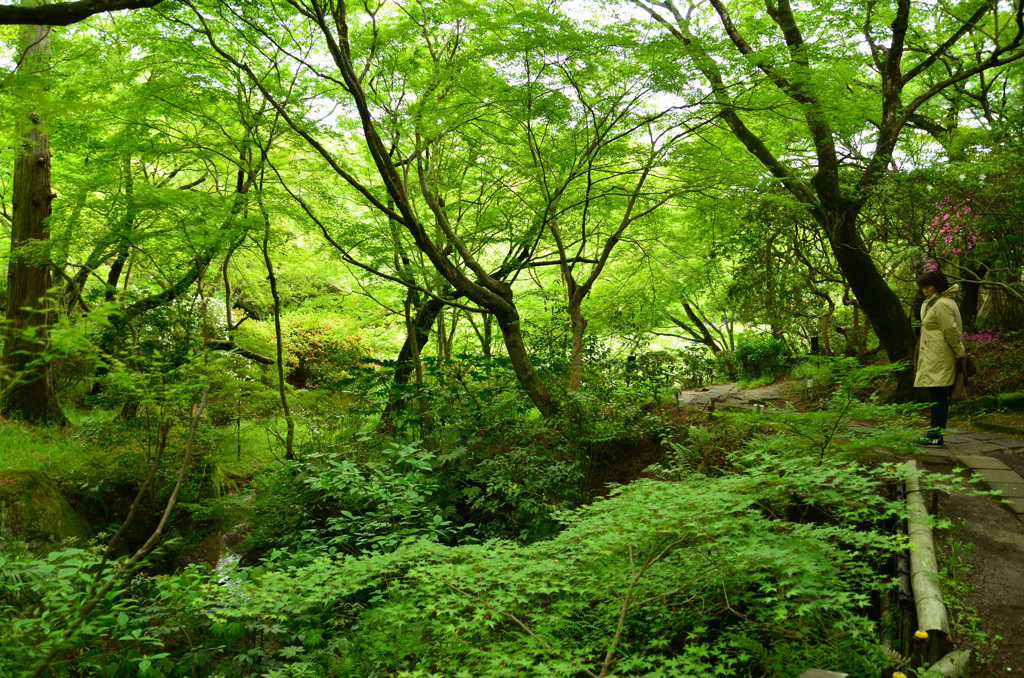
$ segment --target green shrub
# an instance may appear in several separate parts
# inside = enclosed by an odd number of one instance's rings
[[[732,352],[724,351],[715,356],[714,365],[715,375],[718,380],[731,382],[736,381],[739,377],[740,367],[736,355]]]
[[[715,370],[716,362],[715,357],[703,346],[690,345],[678,351],[677,374],[678,379],[684,387],[694,387],[703,386],[710,383]]]
[[[847,671],[861,678],[877,675],[883,661],[870,623],[855,611],[890,584],[874,567],[902,544],[882,533],[864,529],[865,504],[879,517],[900,510],[879,497],[881,478],[852,465],[810,466],[801,458],[750,458],[743,473],[673,482],[641,480],[567,517],[568,528],[553,538],[525,546],[502,541],[451,548],[423,539],[371,557],[317,557],[303,564],[275,566],[230,590],[210,588],[200,608],[223,624],[250,628],[276,620],[275,642],[294,657],[292,670],[322,675],[523,676],[574,675],[585,670],[600,671],[601,660],[609,655],[615,675],[797,675],[813,660],[822,668]],[[835,519],[834,524],[789,523],[779,518],[794,494],[825,508]]]
[[[998,397],[998,404],[1000,408],[1008,410],[1019,411],[1024,411],[1024,392],[1017,392],[1015,393],[1000,394]]]
[[[838,385],[849,382],[852,376],[859,368],[859,363],[856,358],[840,357],[813,356],[804,359],[794,365],[791,370],[791,377],[801,380],[813,379],[815,389],[822,393],[831,393]],[[863,387],[871,384],[875,377],[871,375],[862,380],[859,385]],[[887,372],[883,378],[892,378]]]
[[[738,342],[734,353],[736,360],[739,364],[739,376],[745,379],[776,378],[791,364],[794,357],[791,349],[783,339],[766,338],[758,340],[751,340],[745,339]]]
[[[304,470],[309,476],[302,481],[317,494],[321,504],[330,504],[326,509],[336,514],[326,519],[326,532],[319,540],[349,552],[360,553],[366,551],[389,552],[416,538],[447,539],[455,532],[449,517],[453,509],[440,506],[435,495],[439,495],[440,481],[431,463],[436,459],[434,454],[411,445],[392,444],[382,450],[380,461],[361,466],[334,454],[306,464]]]
[[[508,452],[477,461],[468,470],[465,487],[462,491],[481,537],[503,537],[528,542],[553,535],[562,528],[556,517],[558,512],[578,505],[581,496],[580,487],[582,472],[579,464],[571,461],[552,459],[550,453],[524,448],[514,448]]]

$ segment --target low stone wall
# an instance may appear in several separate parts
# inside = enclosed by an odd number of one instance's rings
[[[1024,392],[1011,393],[994,395],[984,395],[964,401],[951,403],[955,414],[966,416],[999,410],[1003,410],[1019,412],[1024,412]]]

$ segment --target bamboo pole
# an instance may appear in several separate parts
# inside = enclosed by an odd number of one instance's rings
[[[923,678],[967,678],[969,674],[971,650],[963,650],[951,652],[945,656],[927,670],[924,674]]]
[[[908,461],[908,475],[906,479],[908,516],[908,534],[910,543],[911,579],[918,619],[918,628],[927,631],[931,640],[928,654],[932,656],[950,633],[948,615],[939,584],[938,569],[932,532],[924,495],[919,480],[920,468],[917,461]]]

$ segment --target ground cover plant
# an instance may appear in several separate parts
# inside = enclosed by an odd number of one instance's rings
[[[354,540],[325,539],[277,553],[259,567],[227,574],[239,580],[225,586],[201,569],[140,580],[133,595],[122,593],[103,621],[118,617],[116,637],[81,636],[82,647],[110,647],[112,672],[136,670],[142,660],[152,675],[173,675],[177,667],[200,666],[202,671],[275,675],[547,675],[588,671],[596,675],[692,675],[723,668],[728,675],[753,670],[781,676],[807,662],[826,661],[865,676],[877,671],[877,635],[858,609],[889,582],[873,566],[902,544],[888,535],[856,528],[858,522],[901,510],[877,495],[882,472],[866,473],[856,464],[810,468],[799,454],[786,458],[753,444],[734,457],[737,470],[712,480],[697,474],[675,481],[647,480],[614,490],[608,498],[561,516],[564,528],[557,536],[526,545],[496,540],[454,547],[442,545],[445,523],[425,514],[420,530],[409,530],[417,511],[406,511],[397,526],[376,511],[346,525]],[[832,512],[837,524],[822,525],[786,522],[786,507],[795,493]],[[16,662],[18,647],[46,647],[48,626],[31,628],[42,620],[31,614],[4,646]],[[55,566],[88,582],[89,565],[54,553]],[[46,569],[45,561],[22,559],[10,571],[16,580]],[[48,619],[75,611],[70,591],[52,605]],[[96,664],[95,651],[71,653],[76,667]],[[420,492],[420,505],[428,510],[431,495]]]
[[[465,474],[455,488],[475,488],[473,473],[417,443],[378,447],[367,440],[361,453],[314,453],[282,467],[260,489],[252,519],[263,542],[261,563],[217,572],[198,564],[170,574],[140,573],[116,591],[63,647],[63,664],[74,674],[333,676],[584,675],[789,675],[812,664],[869,676],[885,664],[878,625],[864,611],[892,585],[883,563],[906,544],[884,527],[905,509],[887,497],[895,467],[863,465],[861,454],[894,432],[833,433],[854,415],[880,415],[880,406],[849,400],[849,379],[829,411],[682,424],[668,414],[660,420],[667,454],[641,478],[580,506],[583,495],[547,497],[555,529],[496,531],[518,539],[493,538],[497,524],[521,524],[517,514],[481,511],[473,492],[452,492],[452,474]],[[6,611],[22,620],[6,632],[4,658],[14,667],[52,646],[84,597],[97,571],[98,550],[76,548],[39,557],[27,551],[7,552]],[[53,591],[38,583],[55,570],[68,582]],[[544,487],[521,473],[514,479],[536,493]],[[266,530],[284,520],[273,543]],[[898,427],[901,412],[888,407],[888,416]],[[504,496],[506,506],[517,507],[515,496]]]

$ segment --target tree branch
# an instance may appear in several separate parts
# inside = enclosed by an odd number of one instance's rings
[[[159,4],[163,0],[82,0],[78,2],[69,2],[52,4],[0,6],[0,25],[28,25],[67,26],[81,21],[93,15],[107,12],[150,8]]]

